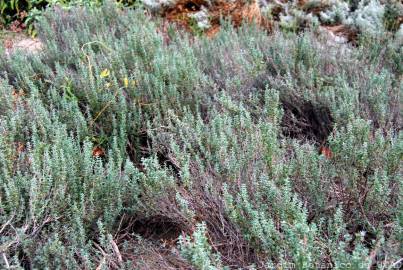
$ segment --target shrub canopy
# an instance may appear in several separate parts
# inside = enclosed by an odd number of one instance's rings
[[[264,269],[272,267],[359,269],[394,267],[401,261],[402,223],[402,189],[401,164],[403,149],[401,130],[400,95],[402,88],[402,50],[391,36],[364,40],[355,46],[331,44],[319,34],[309,31],[301,34],[276,32],[270,35],[253,25],[244,25],[236,30],[226,23],[215,38],[194,37],[151,19],[143,10],[118,9],[113,5],[104,5],[98,8],[49,9],[39,23],[39,37],[44,43],[44,50],[37,54],[16,53],[10,56],[0,55],[0,264],[16,268],[55,269],[157,268],[172,269]]]

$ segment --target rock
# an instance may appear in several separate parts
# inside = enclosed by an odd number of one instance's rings
[[[206,7],[202,6],[200,11],[197,12],[189,15],[189,17],[193,18],[197,23],[197,27],[202,30],[205,30],[210,28],[211,26],[211,24],[209,20],[209,13]]]
[[[39,39],[35,38],[31,38],[26,36],[22,34],[19,34],[15,35],[9,35],[11,36],[5,38],[3,42],[3,45],[5,50],[5,54],[7,55],[11,55],[16,52],[22,52],[32,54],[40,52],[42,50],[43,46],[42,42]]]
[[[159,12],[163,10],[165,8],[173,6],[179,0],[142,0],[143,3],[145,7],[154,12]]]

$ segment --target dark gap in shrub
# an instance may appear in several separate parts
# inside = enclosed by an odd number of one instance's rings
[[[18,253],[18,258],[20,262],[20,265],[23,269],[28,270],[34,269],[32,267],[32,264],[30,260],[30,256],[24,252],[25,251],[21,248]]]
[[[148,136],[147,132],[142,132],[137,134],[135,137],[129,138],[128,142],[126,146],[126,149],[129,159],[141,169],[142,169],[141,160],[143,158],[150,158],[153,152],[152,149],[152,139]],[[180,168],[172,162],[166,154],[160,151],[156,151],[156,155],[160,165],[167,168],[172,171],[175,177],[180,181]]]
[[[146,131],[142,132],[140,132],[133,136],[128,138],[128,141],[126,147],[126,151],[129,158],[133,163],[139,165],[140,161],[141,163],[141,158],[146,158],[150,156],[151,142],[151,138],[148,136]]]
[[[190,11],[199,11],[201,9],[201,5],[202,4],[198,3],[192,1],[189,1],[184,4],[185,9],[189,10]]]
[[[158,160],[161,165],[166,167],[173,172],[174,176],[180,181],[180,168],[172,162],[172,160],[167,157],[168,156],[160,152],[158,152],[157,155]]]
[[[140,219],[137,219],[133,217],[124,217],[121,229],[117,232],[115,240],[121,251],[123,261],[130,261],[134,263],[135,269],[194,269],[185,259],[181,257],[176,248],[179,235],[181,231],[177,232],[182,227],[165,217],[163,220],[168,222],[162,222],[163,226],[156,221],[161,221],[161,219],[156,220],[152,217]],[[156,233],[151,231],[153,228],[159,231],[166,229],[171,233],[167,234],[162,233],[162,238],[160,233],[159,238]],[[141,239],[137,238],[135,234],[140,235]]]
[[[284,115],[281,122],[282,131],[283,135],[294,139],[314,141],[320,145],[324,144],[327,138],[330,134],[333,128],[334,122],[333,118],[328,107],[320,105],[314,105],[311,101],[307,101],[291,97],[282,97],[281,101],[284,112]]]
[[[260,261],[258,251],[253,248],[244,237],[239,227],[231,221],[227,214],[222,200],[220,199],[218,194],[212,194],[206,191],[204,188],[207,184],[204,180],[200,179],[191,192],[193,198],[191,202],[192,207],[195,211],[197,221],[205,221],[208,231],[208,235],[210,243],[213,248],[214,252],[221,254],[221,258],[224,265],[228,266],[232,269],[245,269],[254,263],[258,269],[263,269],[263,265],[260,265]]]
[[[145,239],[151,240],[160,241],[176,242],[180,234],[185,230],[185,226],[173,220],[168,217],[160,215],[161,216],[152,216],[145,218],[140,218],[134,220],[130,227],[130,231],[139,235]]]
[[[348,249],[351,253],[355,248],[356,241],[359,241],[356,236],[362,232],[366,232],[363,239],[363,243],[366,248],[370,250],[373,248],[375,243],[377,239],[377,237],[375,233],[368,230],[367,226],[365,226],[361,224],[356,224],[351,226],[348,228],[349,234],[352,235],[351,241],[349,243]]]

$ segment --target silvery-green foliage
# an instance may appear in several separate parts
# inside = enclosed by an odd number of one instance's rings
[[[118,239],[121,218],[145,219],[158,217],[176,221],[187,236],[181,239],[181,257],[200,269],[215,269],[234,265],[242,269],[254,264],[258,270],[266,265],[277,267],[289,265],[311,270],[329,262],[338,269],[368,267],[374,251],[388,266],[398,261],[400,253],[396,246],[401,240],[401,175],[402,141],[400,127],[401,58],[393,37],[377,42],[362,43],[355,47],[347,45],[329,46],[312,32],[300,34],[275,32],[271,36],[250,24],[234,30],[228,23],[214,39],[189,38],[183,33],[170,31],[168,41],[157,30],[159,25],[140,10],[117,9],[109,4],[98,9],[71,9],[68,13],[56,8],[46,13],[39,27],[46,49],[38,55],[0,56],[0,246],[10,265],[17,267],[25,263],[18,255],[28,258],[33,268],[97,268],[104,257],[99,246],[109,259],[113,255],[112,238]],[[312,114],[329,114],[332,123],[324,137],[289,136],[308,126],[315,133]],[[324,144],[332,153],[326,156],[317,149]],[[155,251],[161,248],[159,241],[151,241]],[[127,259],[127,264],[136,264],[136,260]]]
[[[398,31],[397,31],[395,35],[396,35],[396,39],[395,43],[398,48],[399,46],[401,50],[403,43],[403,24],[401,24]]]
[[[360,35],[375,37],[387,35],[388,31],[394,33],[399,29],[399,18],[403,12],[402,5],[396,1],[392,0],[388,1],[368,0],[355,1],[339,0],[313,0],[309,1],[287,1],[284,3],[280,1],[276,1],[262,4],[262,13],[267,15],[269,19],[275,20],[279,20],[278,24],[284,30],[296,32],[309,28],[315,30],[320,25],[345,25],[356,32]]]
[[[349,19],[348,17],[347,23],[357,28],[365,34],[374,35],[374,36],[383,34],[385,31],[383,22],[384,10],[384,5],[380,4],[379,0],[360,0],[358,7],[351,15]]]
[[[218,254],[214,254],[208,240],[207,235],[207,229],[205,223],[200,223],[202,224],[197,224],[194,232],[191,237],[189,236],[182,237],[181,235],[179,238],[179,243],[180,251],[183,257],[187,259],[197,269],[204,270],[227,269],[222,266],[220,261],[220,257]]]
[[[349,16],[350,8],[348,3],[342,0],[331,0],[327,2],[330,7],[329,8],[324,10],[325,11],[321,11],[319,15],[321,20],[323,20],[325,23],[334,24],[344,23],[348,16]]]

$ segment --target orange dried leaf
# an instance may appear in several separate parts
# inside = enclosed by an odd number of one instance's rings
[[[323,146],[321,146],[320,149],[320,154],[324,155],[327,159],[331,159],[333,154],[332,155],[332,150],[331,152],[330,148]]]
[[[17,99],[23,96],[24,96],[24,92],[22,90],[16,91],[18,90],[13,90],[12,95],[14,98],[15,99]]]
[[[17,147],[16,149],[18,154],[20,154],[25,151],[25,145],[21,142],[17,142]]]
[[[98,146],[94,147],[92,151],[92,155],[95,157],[101,157],[105,155],[105,153],[104,149]]]

